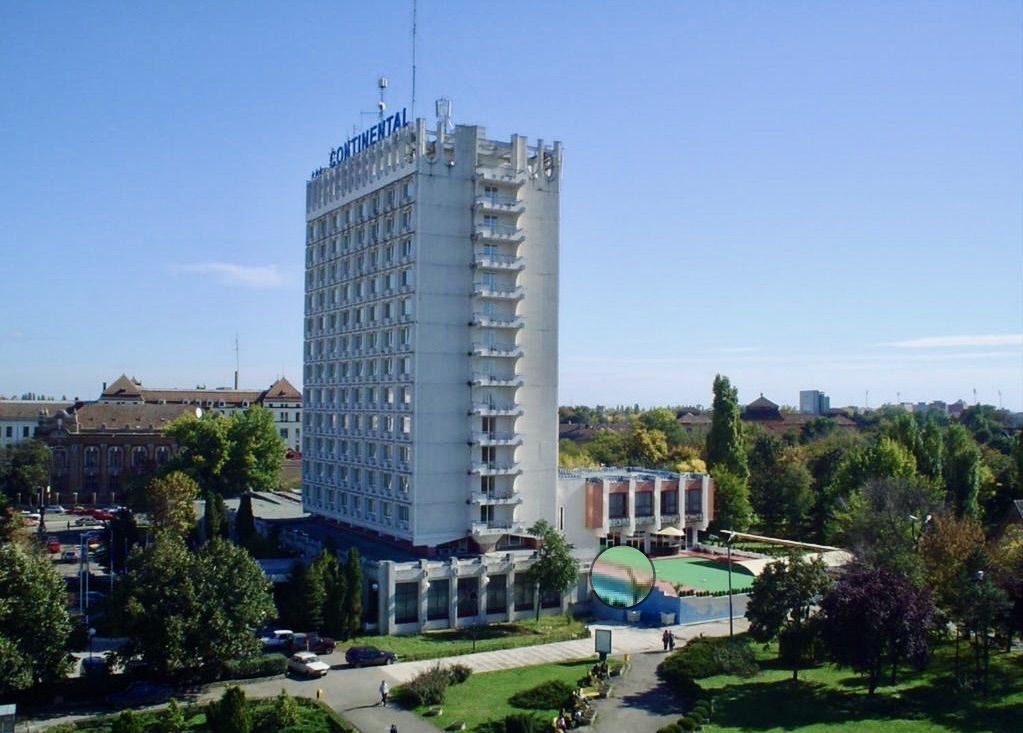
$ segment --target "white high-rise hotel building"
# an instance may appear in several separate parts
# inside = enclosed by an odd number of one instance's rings
[[[423,119],[406,125],[403,111],[330,152],[331,166],[317,171],[307,184],[304,367],[303,500],[306,509],[350,528],[423,552],[482,551],[518,546],[527,527],[539,518],[554,519],[557,481],[557,390],[560,143],[530,145],[516,134],[507,142],[487,140],[482,127],[438,125],[429,131]]]

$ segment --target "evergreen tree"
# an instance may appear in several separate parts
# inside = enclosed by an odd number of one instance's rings
[[[323,629],[326,634],[338,638],[345,638],[348,633],[348,628],[345,622],[345,610],[344,606],[347,589],[344,573],[334,551],[325,548],[322,557],[322,567],[325,589],[325,595],[323,611]]]
[[[712,470],[716,467],[723,468],[745,480],[750,476],[745,452],[741,420],[736,389],[732,387],[727,377],[716,375],[713,386],[713,412],[710,430],[707,437],[706,452],[707,464]]]
[[[745,531],[752,523],[752,512],[748,487],[746,483],[742,478],[723,469],[718,469],[712,473],[715,489],[714,495],[715,509],[714,516],[709,529],[713,531],[727,530],[738,531]]]
[[[571,554],[570,548],[563,534],[557,530],[545,520],[539,520],[528,529],[529,534],[537,538],[540,543],[536,553],[536,561],[527,571],[527,578],[530,583],[538,587],[541,595],[545,592],[563,593],[578,577],[578,564]],[[535,600],[536,618],[539,619],[541,600],[538,596]]]
[[[206,542],[216,538],[227,538],[229,534],[229,522],[223,498],[220,494],[214,491],[207,491],[205,498],[204,521],[204,530]]]
[[[226,689],[220,700],[210,705],[208,715],[211,730],[217,731],[217,733],[251,733],[253,725],[251,711],[244,692],[239,686],[231,686]]]
[[[981,482],[981,452],[976,442],[965,427],[955,422],[946,430],[945,449],[944,478],[949,497],[957,516],[965,516],[978,517],[980,512],[978,500]]]
[[[252,494],[247,492],[241,496],[238,510],[235,516],[235,536],[239,544],[248,548],[252,539],[256,535],[255,522],[252,507]]]
[[[353,546],[349,548],[346,564],[344,570],[344,615],[347,633],[343,637],[352,638],[358,635],[362,627],[362,592],[363,580],[360,557],[357,549]]]

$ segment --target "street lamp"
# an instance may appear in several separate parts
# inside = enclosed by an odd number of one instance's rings
[[[733,607],[732,580],[732,558],[731,545],[734,536],[732,532],[728,532],[728,539],[726,543],[728,562],[728,588],[729,610],[729,637],[732,638],[734,634]]]

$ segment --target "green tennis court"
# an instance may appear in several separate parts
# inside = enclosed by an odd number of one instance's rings
[[[657,580],[699,590],[724,591],[728,589],[728,562],[721,562],[695,557],[677,557],[653,560]],[[748,569],[732,563],[732,590],[746,589],[753,584],[754,576]]]

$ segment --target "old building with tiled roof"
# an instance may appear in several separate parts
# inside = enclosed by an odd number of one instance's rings
[[[72,403],[67,401],[17,400],[0,399],[0,448],[32,438],[41,416],[71,407]]]

